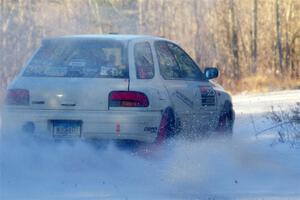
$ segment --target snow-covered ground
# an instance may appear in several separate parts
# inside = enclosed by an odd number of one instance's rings
[[[300,149],[292,148],[287,144],[281,144],[270,146],[276,139],[275,130],[269,130],[268,134],[254,135],[258,131],[270,127],[272,123],[264,118],[265,112],[269,111],[271,106],[280,105],[284,109],[300,101],[300,91],[286,91],[255,95],[239,95],[234,97],[234,106],[237,114],[233,141],[212,139],[201,141],[175,141],[167,145],[150,157],[145,157],[115,148],[114,145],[109,145],[107,150],[93,148],[85,143],[79,142],[75,144],[38,144],[30,141],[8,142],[0,142],[0,199],[6,200],[15,199],[59,200],[72,199],[80,200],[113,199],[211,199],[300,199]]]

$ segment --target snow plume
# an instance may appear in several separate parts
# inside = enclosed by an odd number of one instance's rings
[[[237,115],[232,140],[220,139],[194,140],[173,140],[148,156],[137,154],[125,148],[120,148],[112,142],[99,146],[89,143],[80,141],[74,142],[60,142],[34,141],[30,138],[11,140],[0,139],[0,199],[9,200],[40,200],[123,199],[187,199],[191,200],[208,199],[300,199],[300,193],[300,149],[290,148],[286,144],[270,146],[274,138],[264,137],[255,137],[254,127],[251,121],[255,121],[256,129],[261,130],[273,124],[263,116],[275,102],[280,102],[286,105],[293,105],[299,94],[294,91],[284,92],[256,96],[252,97],[248,95],[234,97],[234,103]],[[284,101],[277,98],[285,96]],[[259,112],[255,111],[260,108]]]
[[[299,183],[300,177],[300,164],[297,150],[291,150],[283,154],[275,151],[269,147],[243,141],[214,140],[198,141],[172,141],[161,148],[150,156],[145,157],[123,149],[117,148],[115,144],[111,143],[104,148],[96,148],[92,145],[84,142],[67,143],[63,142],[59,143],[35,142],[29,140],[15,141],[1,140],[0,167],[0,199],[130,199],[200,199],[213,197],[219,199],[269,196],[288,195],[299,195],[300,187]]]

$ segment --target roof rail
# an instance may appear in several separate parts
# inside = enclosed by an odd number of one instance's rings
[[[111,32],[107,34],[114,35],[118,35],[120,33],[115,32]]]

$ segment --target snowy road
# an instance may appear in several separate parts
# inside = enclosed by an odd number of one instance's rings
[[[223,199],[300,199],[300,149],[292,148],[287,144],[278,144],[274,146],[269,146],[277,139],[273,129],[266,134],[255,137],[255,132],[270,127],[272,123],[264,118],[265,112],[269,111],[271,107],[279,105],[283,109],[300,101],[300,90],[254,95],[239,95],[234,97],[234,106],[237,114],[233,140],[229,141],[212,140],[200,141],[176,141],[165,147],[150,158],[146,158],[123,151],[118,150],[112,145],[106,150],[96,150],[83,143],[54,145],[32,143],[28,141],[14,143],[1,141],[0,164],[0,200],[16,199],[59,200],[130,199]]]

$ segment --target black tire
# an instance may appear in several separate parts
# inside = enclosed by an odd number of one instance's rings
[[[220,135],[227,136],[231,137],[233,133],[234,117],[234,112],[231,104],[225,104],[224,108],[219,118],[218,124],[217,131],[219,134]]]

